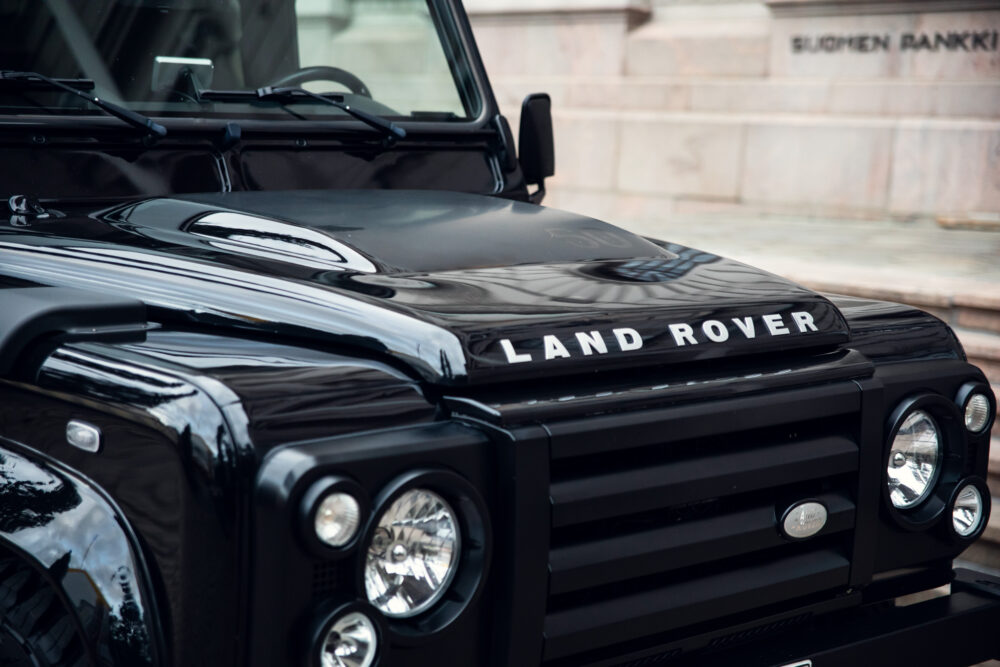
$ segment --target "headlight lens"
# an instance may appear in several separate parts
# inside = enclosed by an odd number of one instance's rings
[[[953,527],[956,533],[962,537],[967,537],[973,534],[979,529],[983,514],[983,499],[978,489],[973,484],[968,484],[961,489],[955,499],[952,513]]]
[[[370,602],[389,617],[409,617],[428,609],[444,594],[457,568],[460,550],[460,532],[456,515],[447,502],[433,491],[416,488],[405,492],[390,505],[379,517],[367,551],[364,575],[365,591]]]
[[[320,667],[369,667],[374,663],[377,647],[377,640],[375,628],[371,620],[361,612],[351,612],[335,620],[326,634],[320,647]]]
[[[323,542],[333,547],[341,547],[349,544],[356,534],[360,523],[360,506],[357,500],[350,494],[341,492],[334,492],[326,496],[320,503],[315,513],[314,526],[317,537]]]
[[[984,429],[990,418],[990,401],[985,395],[976,393],[972,395],[966,403],[964,414],[965,425],[968,430],[973,433],[978,433]]]
[[[915,410],[905,418],[893,440],[887,465],[888,481],[891,501],[896,508],[909,508],[919,503],[930,493],[941,459],[941,440],[940,431],[933,419],[923,410]]]

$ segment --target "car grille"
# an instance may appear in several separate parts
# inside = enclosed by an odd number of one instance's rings
[[[753,397],[744,397],[592,418],[551,423],[549,588],[544,626],[544,660],[552,664],[574,664],[680,634],[700,624],[791,601],[832,597],[848,589],[858,481],[861,393],[854,382],[841,382]],[[818,535],[802,541],[786,540],[777,529],[782,512],[793,504],[806,499],[823,501],[829,511],[828,523]]]

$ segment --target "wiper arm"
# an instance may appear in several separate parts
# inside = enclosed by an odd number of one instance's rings
[[[28,87],[35,87],[40,82],[49,87],[60,89],[78,96],[109,114],[135,127],[146,131],[159,138],[166,136],[167,132],[166,128],[147,117],[83,91],[64,82],[35,72],[23,72],[4,70],[0,70],[0,82],[18,82]],[[93,84],[88,80],[81,80],[84,84],[89,83],[91,88]]]
[[[388,136],[399,139],[406,137],[406,130],[394,123],[378,116],[357,109],[343,102],[325,97],[317,93],[311,92],[300,87],[269,87],[258,88],[256,94],[259,99],[295,100],[303,98],[297,96],[303,96],[340,109],[357,119],[372,127],[381,131]]]
[[[285,104],[304,101],[316,101],[339,109],[393,139],[405,138],[407,134],[405,129],[388,120],[353,107],[342,101],[316,93],[311,92],[300,87],[272,87],[268,86],[260,88],[255,91],[224,91],[206,90],[200,91],[199,98],[203,100],[213,100],[232,101],[249,98],[261,100],[272,100]]]

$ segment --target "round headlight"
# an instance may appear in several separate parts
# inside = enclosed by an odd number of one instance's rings
[[[413,616],[429,608],[444,594],[457,568],[460,550],[460,532],[456,515],[447,502],[434,492],[425,489],[416,488],[404,491],[379,517],[367,550],[364,572],[364,583],[367,596],[370,602],[388,616],[397,618]]]
[[[375,659],[377,647],[377,638],[375,628],[371,620],[361,612],[351,612],[336,619],[330,627],[320,645],[320,667],[370,667]]]
[[[966,403],[964,414],[965,425],[968,431],[975,433],[982,431],[990,420],[990,402],[986,395],[976,393],[972,395]]]
[[[941,432],[933,419],[923,410],[915,410],[905,418],[892,441],[887,464],[888,484],[891,501],[896,508],[910,508],[921,502],[931,491],[940,465],[941,455]]]
[[[314,527],[317,537],[323,542],[333,547],[341,547],[351,542],[359,529],[361,512],[359,502],[351,494],[340,492],[334,492],[326,496],[317,507],[314,520]]]
[[[983,499],[978,489],[973,484],[968,484],[959,491],[955,498],[952,513],[953,528],[960,537],[968,537],[973,534],[979,529],[983,516]]]

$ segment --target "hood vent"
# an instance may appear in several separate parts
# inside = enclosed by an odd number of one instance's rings
[[[368,273],[373,273],[377,270],[374,264],[356,251],[322,231],[294,224],[242,213],[222,211],[210,213],[190,223],[185,231],[191,234],[212,240],[212,245],[220,249],[324,270],[337,269]]]

